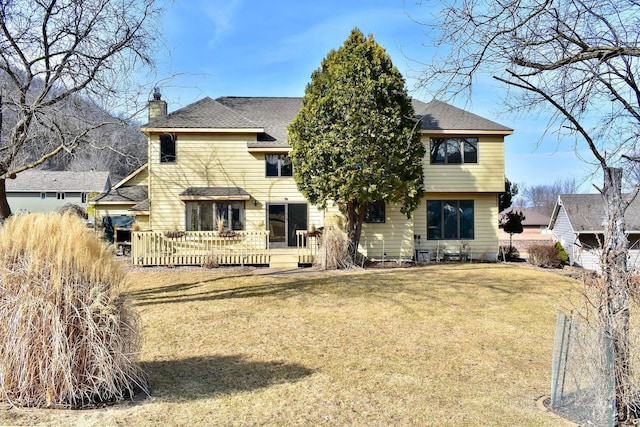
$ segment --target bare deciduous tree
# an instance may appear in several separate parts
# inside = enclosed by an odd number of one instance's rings
[[[154,0],[87,0],[80,2],[73,0],[0,0],[0,75],[2,84],[0,105],[4,117],[0,117],[1,130],[0,151],[0,220],[12,214],[6,199],[5,180],[24,170],[38,166],[62,152],[71,153],[91,140],[90,135],[97,129],[120,121],[112,117],[95,122],[95,109],[85,107],[91,102],[104,111],[130,111],[137,96],[130,91],[135,86],[130,79],[136,71],[153,65],[152,55],[159,35],[156,27],[162,10]]]
[[[486,73],[491,74],[507,88],[505,100],[510,110],[541,115],[549,114],[549,131],[556,132],[561,141],[574,144],[576,149],[586,143],[603,177],[604,183],[600,190],[605,208],[603,250],[601,257],[601,275],[607,289],[602,311],[605,333],[611,341],[615,368],[615,382],[612,399],[616,415],[616,425],[624,422],[629,416],[633,398],[627,382],[630,375],[629,354],[629,286],[627,266],[628,241],[625,235],[624,213],[631,199],[622,196],[622,170],[619,166],[622,155],[636,152],[640,123],[640,89],[638,83],[640,53],[638,25],[640,6],[637,0],[526,0],[504,1],[482,0],[444,0],[444,4],[432,27],[435,43],[444,54],[437,56],[424,72],[422,84],[430,89],[453,96],[472,93],[476,80]],[[638,191],[637,185],[632,191],[634,198]]]
[[[550,184],[538,185],[529,187],[525,186],[522,193],[525,205],[530,208],[539,212],[551,215],[559,195],[566,194],[572,194],[577,192],[578,186],[575,179],[571,178],[569,179],[561,180],[557,180]]]

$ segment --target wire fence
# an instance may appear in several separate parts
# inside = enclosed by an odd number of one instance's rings
[[[552,378],[550,404],[551,409],[584,426],[592,425],[597,426],[613,425],[611,397],[610,391],[607,386],[610,382],[608,378],[610,371],[606,361],[611,358],[611,348],[604,343],[604,334],[600,333],[580,317],[570,314],[558,313],[552,361]]]

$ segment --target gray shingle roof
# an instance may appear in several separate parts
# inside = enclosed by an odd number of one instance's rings
[[[412,102],[416,115],[421,118],[421,128],[426,131],[431,130],[466,130],[489,131],[495,131],[509,133],[513,132],[513,129],[507,127],[462,109],[453,106],[438,100],[433,100],[428,103],[413,99]]]
[[[199,197],[214,198],[245,199],[250,197],[250,194],[240,187],[190,187],[178,195],[183,198],[197,198]]]
[[[500,212],[500,217],[510,212],[516,212],[521,213],[526,217],[522,223],[523,226],[547,226],[550,220],[550,216],[539,212],[528,209],[523,209],[511,207]]]
[[[16,179],[6,179],[6,188],[7,192],[85,192],[87,193],[96,191],[101,192],[108,190],[110,186],[110,179],[108,171],[88,171],[84,172],[68,171],[27,170],[17,174]]]
[[[174,128],[178,129],[199,128],[249,129],[264,128],[264,133],[259,134],[256,142],[249,142],[249,148],[287,148],[287,126],[291,123],[302,106],[302,98],[284,97],[237,97],[229,96],[214,99],[207,97],[163,117],[155,119],[144,127],[151,128]],[[411,100],[417,116],[422,119],[422,129],[426,131],[433,130],[465,130],[490,131],[508,134],[513,133],[512,129],[469,112],[437,100],[427,103],[417,100]]]
[[[146,200],[148,196],[148,188],[144,185],[138,185],[134,186],[127,186],[115,188],[111,188],[108,192],[103,193],[92,199],[94,201],[103,202],[137,203]]]
[[[287,147],[287,127],[293,120],[302,106],[302,98],[278,97],[223,97],[216,99],[222,104],[238,112],[249,119],[253,122],[261,124],[265,129],[265,133],[258,136],[258,142],[252,144],[259,147],[270,147],[274,146]]]
[[[213,128],[236,129],[253,129],[263,127],[238,112],[209,97],[205,97],[197,102],[190,104],[163,117],[159,117],[152,120],[144,127],[159,128]]]
[[[149,199],[146,199],[142,201],[131,207],[129,210],[132,211],[146,212],[150,211],[150,203]]]
[[[564,208],[568,216],[574,231],[578,233],[585,232],[600,232],[603,230],[604,210],[604,204],[603,197],[599,194],[565,194],[559,196],[559,200]],[[640,199],[636,198],[629,206],[625,214],[626,227],[627,231],[640,232]]]

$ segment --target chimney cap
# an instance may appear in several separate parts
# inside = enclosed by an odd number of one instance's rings
[[[155,100],[161,100],[161,97],[160,88],[157,86],[154,87],[153,98]]]

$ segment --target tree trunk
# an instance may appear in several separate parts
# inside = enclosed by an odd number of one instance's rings
[[[613,365],[613,372],[607,374],[613,375],[611,400],[610,404],[614,412],[615,425],[619,425],[628,419],[632,395],[630,384],[631,371],[629,361],[629,304],[630,300],[629,277],[627,269],[627,263],[628,241],[625,232],[625,221],[624,214],[628,202],[622,198],[622,169],[608,167],[603,169],[604,175],[604,185],[602,192],[605,206],[603,251],[601,255],[600,264],[603,282],[606,288],[606,296],[605,305],[601,313],[606,338],[610,344],[611,358]]]
[[[349,244],[349,254],[352,263],[357,263],[358,247],[362,229],[362,225],[364,218],[364,210],[362,206],[358,206],[355,201],[351,201],[346,204],[345,210],[346,222],[346,231]]]
[[[4,222],[4,220],[11,216],[12,212],[7,200],[6,187],[6,179],[0,179],[0,223]]]

